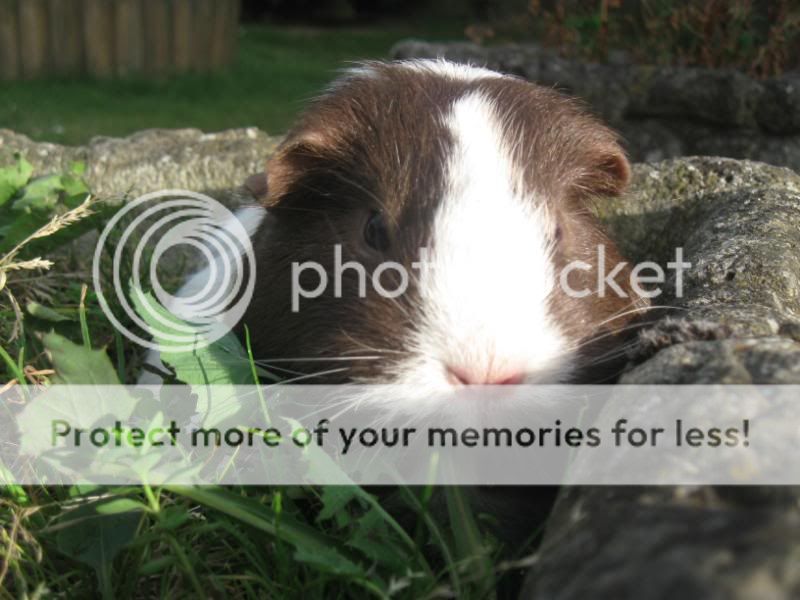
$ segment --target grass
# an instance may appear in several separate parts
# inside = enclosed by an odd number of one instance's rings
[[[8,128],[39,140],[75,145],[86,143],[93,136],[123,136],[142,129],[191,127],[211,131],[255,125],[273,135],[286,131],[305,101],[317,94],[349,60],[386,58],[392,45],[404,37],[452,39],[461,37],[462,28],[458,24],[436,23],[432,24],[390,24],[380,27],[338,29],[262,25],[241,27],[238,57],[230,68],[217,73],[183,75],[157,81],[134,79],[112,81],[72,80],[50,80],[4,83],[0,101],[0,128]]]
[[[0,485],[0,600],[15,598],[67,597],[86,598],[193,597],[244,598],[342,598],[511,597],[533,546],[503,548],[460,489],[397,488],[390,497],[356,487],[57,487]],[[461,29],[444,26],[434,33],[405,25],[383,29],[319,30],[268,26],[243,28],[239,60],[229,71],[211,75],[191,75],[158,82],[37,81],[5,85],[0,100],[0,124],[37,138],[79,145],[94,135],[124,135],[146,127],[197,127],[208,130],[255,125],[275,134],[286,129],[304,100],[316,93],[344,61],[367,57],[380,58],[397,39],[411,35],[453,37]],[[10,271],[0,290],[0,379],[17,378],[21,387],[71,378],[134,381],[140,353],[113,331],[99,308],[94,293],[83,285],[89,281],[86,265],[63,252],[70,231],[89,221],[85,219],[33,240],[51,245],[0,255],[0,267],[41,254],[54,257],[53,267]],[[5,195],[7,219],[16,219],[32,231],[51,222],[61,210],[68,210],[87,191],[77,185],[78,171],[52,180],[34,196],[30,172],[7,169],[2,175],[12,188]],[[10,207],[24,197],[35,204],[39,221],[29,223]],[[257,370],[251,355],[242,350],[249,361],[246,376],[250,382]]]

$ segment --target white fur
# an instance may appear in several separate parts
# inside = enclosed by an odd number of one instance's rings
[[[469,64],[454,63],[442,58],[435,59],[413,59],[394,61],[393,66],[424,74],[432,74],[447,78],[468,82],[489,78],[502,78],[507,76],[489,69]],[[378,72],[371,64],[365,63],[345,71],[345,77],[332,83],[329,89],[335,90],[350,77],[363,77],[368,78],[375,77]]]
[[[425,73],[432,73],[440,76],[463,81],[473,81],[488,78],[501,78],[505,76],[495,71],[469,64],[463,64],[451,62],[442,58],[436,59],[415,59],[400,61],[397,63],[404,68],[418,72]]]
[[[546,302],[556,282],[550,238],[556,227],[541,204],[525,197],[519,171],[514,166],[493,104],[476,92],[457,100],[445,121],[455,140],[454,152],[446,169],[447,188],[433,225],[431,259],[421,271],[422,322],[412,340],[415,357],[396,372],[396,382],[419,390],[418,397],[423,404],[427,393],[434,395],[448,387],[447,365],[469,372],[486,382],[523,372],[527,383],[558,383],[571,371],[568,342],[551,316]]]

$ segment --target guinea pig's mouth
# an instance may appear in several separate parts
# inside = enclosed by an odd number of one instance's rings
[[[569,383],[573,380],[574,362],[570,357],[563,356],[556,360],[539,362],[534,365],[526,364],[519,361],[504,360],[486,355],[486,360],[444,360],[429,356],[418,356],[397,364],[379,383],[443,393],[448,393],[465,387],[494,386],[553,385]]]
[[[449,365],[445,367],[446,372],[445,376],[447,381],[451,386],[456,387],[467,385],[518,385],[524,383],[526,377],[524,372],[520,370],[504,369],[482,369],[466,368]]]

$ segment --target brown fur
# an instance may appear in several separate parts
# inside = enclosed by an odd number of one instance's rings
[[[347,367],[346,371],[308,381],[384,381],[393,364],[409,355],[404,342],[417,325],[421,310],[414,287],[395,301],[370,292],[365,300],[357,297],[354,277],[344,282],[345,301],[333,298],[330,285],[325,297],[303,303],[300,313],[290,312],[290,266],[293,261],[315,260],[332,272],[333,243],[343,244],[344,259],[364,263],[369,274],[380,261],[394,260],[409,268],[421,247],[430,245],[430,223],[444,191],[444,165],[454,141],[442,120],[455,100],[474,90],[494,100],[509,140],[515,141],[513,159],[522,171],[529,196],[543,199],[561,227],[555,266],[577,259],[596,264],[596,244],[606,244],[609,271],[621,258],[592,215],[589,203],[594,199],[622,193],[630,176],[630,168],[614,134],[585,112],[579,104],[554,91],[511,78],[462,81],[382,63],[370,64],[372,75],[352,75],[315,101],[267,165],[269,217],[254,237],[258,268],[256,292],[244,320],[253,335],[254,354],[261,359],[301,357],[333,358],[380,353],[380,361],[282,364],[291,372],[304,373]],[[614,334],[593,345],[591,339],[624,329],[632,317],[613,318],[635,305],[632,298],[570,298],[558,289],[550,303],[553,314],[575,344],[586,344],[587,364],[620,340]],[[371,211],[383,211],[388,220],[392,245],[384,255],[369,250],[361,243],[363,226]],[[571,280],[576,288],[587,276],[578,272]],[[630,269],[624,269],[619,279],[627,281]]]

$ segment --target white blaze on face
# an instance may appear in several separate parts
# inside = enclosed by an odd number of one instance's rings
[[[567,353],[569,344],[550,314],[547,301],[557,281],[552,259],[552,238],[556,225],[544,209],[544,204],[524,195],[520,171],[514,167],[504,140],[501,126],[491,102],[476,92],[459,99],[445,119],[455,143],[446,174],[445,194],[433,224],[429,261],[420,271],[422,321],[412,343],[416,357],[397,374],[400,382],[436,391],[448,386],[447,368],[454,368],[481,382],[494,382],[521,374],[525,383],[559,383],[572,369]]]

